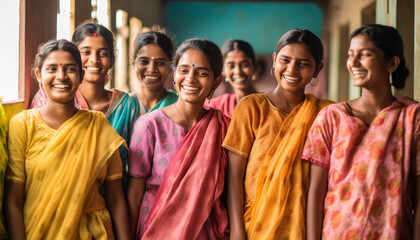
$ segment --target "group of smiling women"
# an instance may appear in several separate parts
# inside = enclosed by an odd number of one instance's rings
[[[418,102],[406,97],[396,99],[391,88],[403,88],[408,72],[404,62],[402,38],[394,28],[376,24],[365,25],[351,33],[347,65],[355,86],[362,88],[359,98],[340,103],[318,99],[304,89],[316,77],[323,67],[323,47],[320,39],[308,30],[292,29],[281,37],[273,54],[272,76],[278,81],[276,87],[267,93],[257,93],[252,80],[255,70],[255,53],[247,42],[240,40],[227,40],[221,51],[212,41],[197,38],[185,40],[174,52],[171,40],[163,33],[152,31],[138,35],[133,44],[130,63],[140,83],[140,90],[130,94],[115,89],[105,90],[115,58],[112,32],[97,23],[87,22],[76,28],[71,42],[64,40],[51,40],[40,46],[34,62],[34,74],[41,87],[32,103],[33,109],[23,111],[10,119],[8,136],[8,163],[5,186],[5,222],[9,239],[281,239],[420,239],[420,111]],[[223,79],[230,83],[235,92],[212,99],[212,95]],[[167,79],[171,80],[176,93],[163,87]]]

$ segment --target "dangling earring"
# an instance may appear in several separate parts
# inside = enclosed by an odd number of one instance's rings
[[[270,74],[274,77],[275,77],[274,72],[274,67],[272,67],[270,71]]]
[[[215,90],[213,89],[211,89],[211,90],[208,96],[207,95],[208,103],[210,103],[210,101],[213,95]]]
[[[172,84],[175,85],[175,81],[173,80]]]
[[[311,79],[310,85],[312,86],[316,86],[317,85],[319,80],[317,79],[319,78],[315,78],[316,82],[317,83],[313,84],[312,81]]]
[[[105,85],[107,85],[112,79],[112,69],[109,69],[109,70],[105,79]]]
[[[393,81],[392,74],[390,71],[389,75],[389,79],[390,85],[393,85]]]

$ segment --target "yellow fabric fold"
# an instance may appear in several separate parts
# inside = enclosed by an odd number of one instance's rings
[[[255,201],[248,210],[244,214],[245,227],[248,235],[248,239],[305,239],[305,223],[306,193],[308,185],[308,179],[309,167],[307,163],[303,163],[300,159],[306,136],[319,110],[317,106],[318,99],[311,94],[306,94],[305,100],[292,111],[284,121],[277,136],[271,146],[263,162],[258,179]]]
[[[26,198],[24,210],[24,218],[28,239],[78,239],[84,225],[79,223],[87,216],[81,217],[85,200],[94,181],[104,165],[110,157],[124,141],[110,125],[103,113],[80,110],[70,119],[62,125],[51,139],[40,156],[33,168],[33,172],[26,181],[28,192]]]

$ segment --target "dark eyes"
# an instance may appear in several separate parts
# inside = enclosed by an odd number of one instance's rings
[[[148,65],[151,61],[147,60],[138,60],[138,64],[141,65],[146,65],[144,66]],[[155,64],[158,66],[165,66],[166,64],[166,62],[164,61],[157,61]]]
[[[99,57],[109,57],[110,55],[108,51],[104,50],[102,52],[101,50],[98,54]],[[90,51],[84,50],[80,52],[82,54],[80,55],[87,56],[88,56],[92,54],[92,51]]]

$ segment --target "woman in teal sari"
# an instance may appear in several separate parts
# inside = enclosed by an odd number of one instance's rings
[[[131,65],[140,83],[140,90],[129,95],[136,97],[140,105],[140,115],[168,106],[176,102],[178,98],[176,94],[172,91],[164,88],[165,81],[169,78],[171,71],[170,65],[173,53],[173,45],[170,39],[165,34],[154,31],[150,31],[138,35],[134,41],[133,44],[131,56]]]

